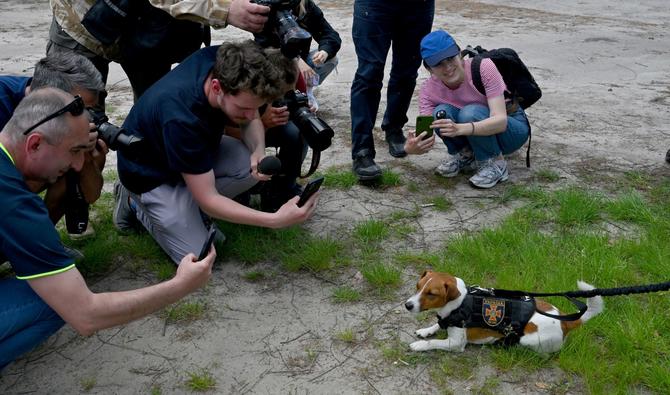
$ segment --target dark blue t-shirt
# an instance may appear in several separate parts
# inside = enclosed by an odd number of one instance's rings
[[[25,91],[31,79],[30,77],[8,76],[0,76],[0,131],[6,125],[19,103],[25,96]]]
[[[117,166],[120,180],[130,191],[140,194],[151,190],[162,184],[175,185],[183,181],[182,174],[201,174],[207,172],[213,168],[216,156],[225,125],[228,120],[222,110],[212,108],[204,92],[204,84],[215,63],[216,55],[219,46],[211,46],[199,50],[186,59],[146,91],[132,108],[123,126],[128,133],[143,137],[141,155],[132,156],[119,149],[117,153]]]
[[[74,268],[73,260],[66,253],[60,241],[59,235],[50,219],[44,202],[38,195],[30,191],[24,181],[23,177],[0,144],[0,203],[0,258],[9,261],[18,279],[31,279],[59,273]]]

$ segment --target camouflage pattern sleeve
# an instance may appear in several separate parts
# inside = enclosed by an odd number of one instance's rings
[[[172,16],[179,19],[185,19],[209,25],[215,28],[221,28],[226,27],[229,7],[232,0],[148,0],[152,5],[167,12]]]

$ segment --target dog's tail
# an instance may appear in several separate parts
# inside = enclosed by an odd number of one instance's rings
[[[604,307],[604,303],[601,296],[594,296],[587,299],[586,303],[588,308],[586,312],[581,317],[582,322],[586,322],[586,321],[602,312]],[[588,291],[596,288],[591,285],[582,281],[578,281],[577,285],[580,290]]]

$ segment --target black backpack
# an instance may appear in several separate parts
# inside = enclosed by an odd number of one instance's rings
[[[505,93],[505,98],[510,100],[512,106],[517,104],[524,109],[527,109],[540,99],[542,95],[541,90],[534,78],[515,50],[508,48],[504,48],[494,49],[489,51],[479,46],[474,47],[468,46],[460,53],[464,56],[468,56],[472,58],[471,71],[473,82],[478,91],[485,95],[485,90],[481,78],[480,69],[481,61],[485,58],[489,58],[493,61],[501,75],[506,85],[507,89]],[[526,165],[530,168],[530,160],[529,156],[531,135],[529,123],[529,141],[526,158]]]

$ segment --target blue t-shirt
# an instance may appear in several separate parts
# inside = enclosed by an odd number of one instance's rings
[[[8,76],[0,76],[0,131],[6,125],[19,103],[25,96],[25,91],[31,79],[30,77]]]
[[[23,177],[13,163],[8,154],[0,144],[0,212],[0,258],[9,261],[18,279],[31,279],[59,273],[74,268],[73,259],[67,255],[60,241],[59,235],[50,219],[44,202],[38,195],[30,191],[24,181]]]
[[[123,126],[128,133],[143,137],[141,155],[132,156],[119,149],[117,153],[117,167],[121,182],[131,191],[139,194],[150,191],[160,185],[166,184],[175,185],[183,181],[182,174],[201,174],[213,169],[216,156],[225,125],[229,121],[222,110],[211,108],[203,89],[206,80],[215,63],[216,55],[219,46],[211,46],[199,50],[186,59],[147,90],[132,108]]]

